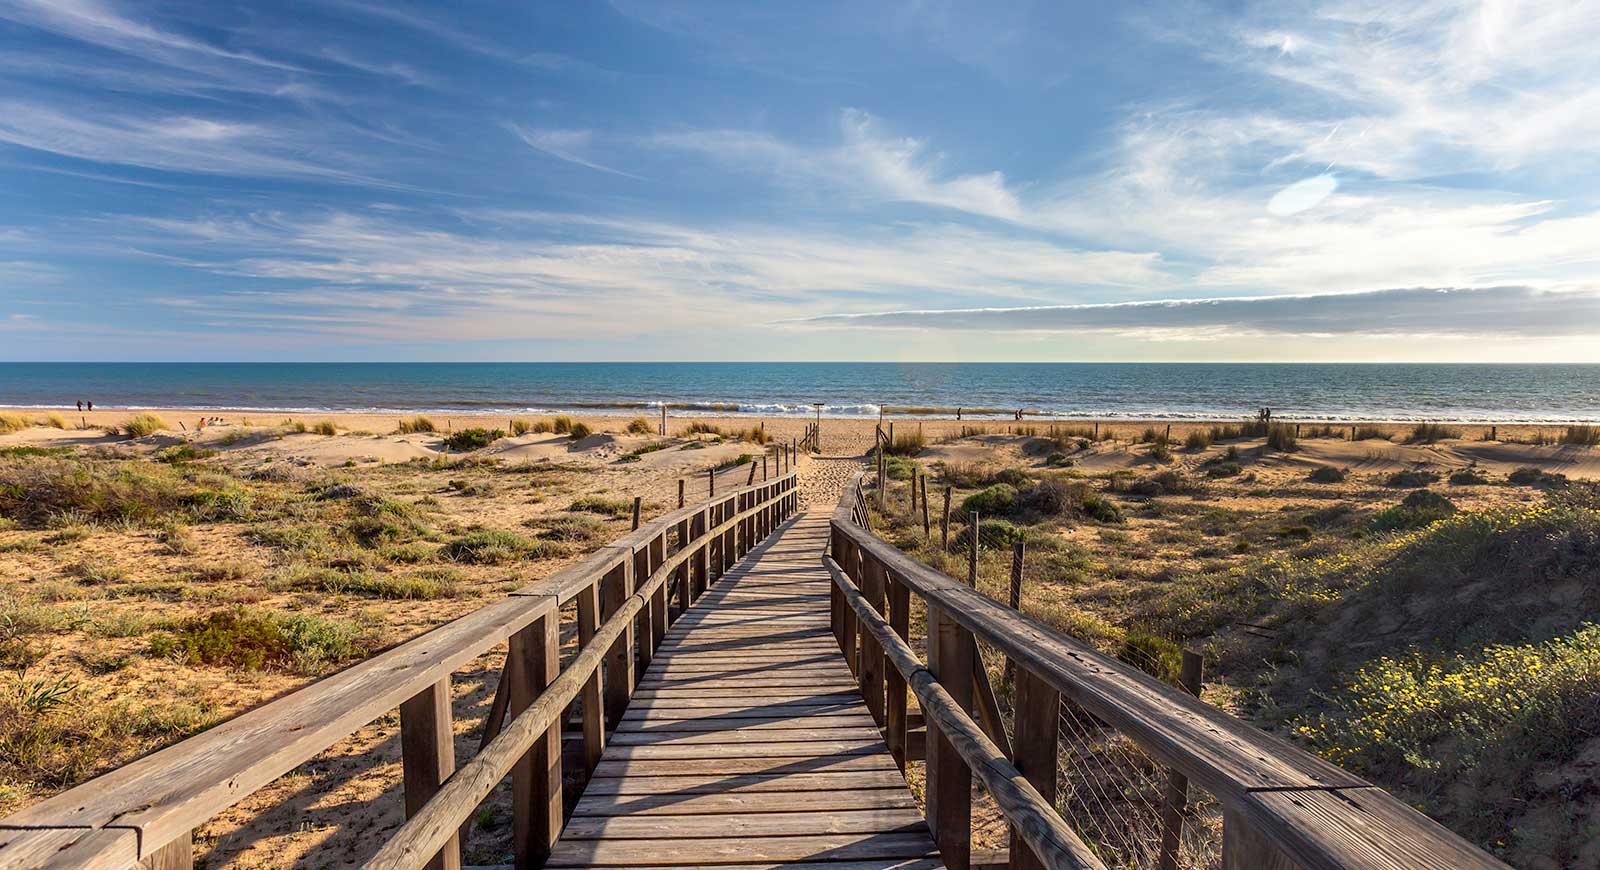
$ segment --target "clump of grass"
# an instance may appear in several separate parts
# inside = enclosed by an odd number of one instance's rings
[[[1207,476],[1214,479],[1237,476],[1242,473],[1242,467],[1240,463],[1233,461],[1223,461],[1210,465],[1206,470]]]
[[[367,651],[369,644],[352,623],[309,615],[242,607],[184,620],[171,631],[151,637],[148,649],[154,655],[175,658],[187,664],[202,664],[251,671],[267,668],[282,668],[309,674],[317,673],[333,665],[356,658]]]
[[[551,421],[551,430],[556,434],[571,434],[575,422],[572,417],[565,415],[557,415]]]
[[[1400,503],[1377,513],[1369,520],[1368,527],[1371,531],[1382,532],[1423,527],[1457,512],[1457,508],[1447,497],[1422,488],[1409,494]]]
[[[1354,441],[1378,439],[1381,440],[1389,440],[1387,436],[1376,426],[1367,425],[1363,426],[1357,426],[1354,430],[1351,440]]]
[[[632,502],[624,499],[614,499],[596,495],[578,497],[565,509],[570,512],[584,512],[613,517],[622,517],[631,515],[632,507]]]
[[[1123,522],[1124,518],[1120,507],[1113,501],[1098,493],[1091,492],[1084,495],[1081,503],[1081,507],[1085,515],[1099,522],[1111,524],[1117,524]]]
[[[1345,470],[1332,466],[1323,465],[1313,469],[1308,476],[1309,481],[1317,483],[1340,483],[1345,481],[1347,474]]]
[[[1270,449],[1282,452],[1292,452],[1297,449],[1298,443],[1294,425],[1287,423],[1272,423],[1267,426],[1266,435],[1266,446]]]
[[[1600,445],[1600,426],[1590,425],[1573,425],[1565,428],[1560,438],[1561,444],[1589,447]]]
[[[526,525],[543,528],[540,537],[575,544],[594,544],[605,540],[610,534],[610,528],[604,521],[594,517],[581,514],[534,517],[527,521]]]
[[[1194,429],[1185,436],[1184,448],[1191,451],[1203,450],[1211,446],[1214,440],[1212,432],[1208,430]]]
[[[1532,466],[1525,466],[1514,469],[1508,476],[1508,481],[1515,485],[1527,485],[1547,487],[1558,487],[1566,484],[1567,480],[1566,476],[1558,473],[1551,473]]]
[[[571,424],[567,434],[574,440],[580,440],[588,437],[594,432],[589,425],[581,421],[576,421]]]
[[[108,560],[101,558],[86,558],[67,566],[67,573],[86,585],[104,585],[116,582],[126,578],[127,570]]]
[[[521,436],[529,433],[532,429],[532,423],[526,419],[520,418],[511,418],[508,422],[508,426],[510,433],[514,436]]]
[[[961,510],[969,514],[975,512],[985,516],[992,516],[1000,514],[1009,514],[1016,505],[1017,491],[1014,486],[1004,483],[997,483],[967,497],[961,504]]]
[[[9,413],[0,413],[0,433],[9,433],[23,430],[31,427],[32,423],[29,419],[19,414]]]
[[[444,444],[451,452],[465,452],[477,450],[484,448],[506,435],[505,431],[498,429],[487,429],[480,427],[474,427],[455,431],[444,439]]]
[[[63,430],[68,428],[66,421],[60,413],[51,412],[44,419],[43,424],[51,428]]]
[[[667,449],[671,446],[668,442],[652,442],[641,446],[630,452],[625,454],[619,458],[618,462],[639,462],[643,455]]]
[[[461,563],[494,565],[530,558],[548,558],[563,554],[564,549],[553,541],[535,541],[509,531],[486,529],[472,531],[445,544],[438,552],[442,558]]]
[[[715,425],[701,421],[692,421],[682,434],[686,437],[698,435],[711,435],[727,440],[742,441],[758,444],[767,444],[773,439],[762,426],[752,427],[745,429],[723,429]]]
[[[123,423],[120,428],[121,432],[129,438],[141,438],[170,428],[165,420],[158,415],[149,412],[136,415]]]
[[[1182,668],[1182,652],[1177,642],[1170,638],[1147,630],[1129,629],[1117,644],[1113,654],[1118,659],[1129,664],[1150,675],[1170,684],[1177,684]]]
[[[1004,519],[996,519],[980,518],[978,529],[978,541],[980,549],[1009,549],[1015,542],[1023,540],[1026,536],[1026,529]],[[952,545],[957,551],[970,549],[973,529],[970,523],[959,532],[952,536]]]
[[[316,434],[327,436],[332,436],[337,435],[337,427],[333,421],[326,420],[315,423],[310,430]]]
[[[1404,469],[1392,473],[1385,478],[1384,485],[1389,487],[1412,488],[1424,487],[1433,484],[1440,479],[1437,473],[1422,469]]]
[[[1459,428],[1449,427],[1440,423],[1418,423],[1412,430],[1406,439],[1407,443],[1432,443],[1443,440],[1457,439],[1462,437],[1462,432]]]
[[[900,456],[907,457],[914,456],[926,449],[926,441],[920,429],[896,434],[893,440],[886,445],[887,453],[892,456]]]
[[[1458,486],[1481,485],[1487,484],[1489,480],[1478,468],[1466,468],[1454,472],[1449,476],[1448,481],[1451,485]]]
[[[9,461],[0,460],[0,515],[32,525],[44,525],[54,517],[71,516],[84,523],[147,522],[183,510],[196,519],[238,518],[247,515],[253,505],[253,494],[230,480],[217,476],[187,474],[164,464],[134,461],[47,458]]]
[[[1148,451],[1150,458],[1160,463],[1169,463],[1173,461],[1173,455],[1167,441],[1164,439],[1153,442]]]
[[[425,575],[391,576],[362,570],[352,571],[322,568],[300,571],[288,579],[288,586],[296,589],[390,600],[432,600],[453,597],[459,593],[454,580],[446,576]]]
[[[408,418],[403,418],[398,422],[396,432],[398,434],[431,433],[437,431],[435,423],[428,417],[419,415]]]
[[[535,434],[549,434],[555,432],[555,425],[553,420],[547,419],[540,419],[532,422],[529,426],[528,431]]]
[[[1177,470],[1169,470],[1156,473],[1133,483],[1127,487],[1132,494],[1149,497],[1197,492],[1199,488],[1196,483]]]
[[[626,432],[630,434],[641,435],[652,434],[656,429],[647,418],[640,416],[631,419],[626,426]]]

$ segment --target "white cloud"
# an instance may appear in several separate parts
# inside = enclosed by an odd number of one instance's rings
[[[528,129],[512,123],[509,128],[528,146],[558,159],[591,169],[641,180],[639,176],[597,162],[586,156],[594,137],[591,130],[561,129]]]
[[[813,326],[899,329],[985,330],[1044,332],[1110,332],[1141,335],[1163,333],[1184,337],[1221,337],[1263,335],[1462,336],[1533,338],[1600,335],[1600,290],[1552,292],[1527,287],[1510,286],[1482,288],[1415,288],[1379,290],[1359,293],[1168,300],[1102,304],[942,310],[909,310],[812,317],[797,322]]]

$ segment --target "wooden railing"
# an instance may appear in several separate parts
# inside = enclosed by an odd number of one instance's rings
[[[539,866],[563,824],[561,725],[568,707],[582,724],[582,757],[586,775],[597,765],[608,731],[621,718],[674,613],[681,613],[718,577],[798,509],[794,471],[668,513],[546,579],[319,682],[0,820],[0,868],[190,868],[194,828],[398,706],[400,716],[405,808],[409,821],[367,866],[457,868],[464,822],[508,771],[512,777],[514,850],[518,867]],[[510,643],[479,754],[455,771],[450,698],[451,673],[499,644]],[[560,662],[561,606],[574,601],[578,651],[564,669]]]
[[[834,579],[831,615],[834,632],[898,761],[907,761],[907,688],[917,696],[926,724],[926,818],[948,867],[969,866],[972,781],[977,778],[1011,825],[1010,868],[1100,867],[1094,852],[1056,811],[1058,728],[1063,701],[1076,705],[1197,787],[1210,791],[1223,808],[1222,861],[1227,870],[1317,868],[1505,868],[1500,862],[1371,784],[984,595],[961,581],[918,562],[874,535],[865,523],[870,514],[859,476],[850,483],[831,520],[830,552],[825,561]],[[1012,734],[981,727],[971,715],[984,719],[977,641],[997,649],[1015,666]],[[907,645],[913,593],[926,606],[926,665]]]
[[[804,433],[798,442],[800,449],[810,453],[820,453],[820,423],[813,422],[806,425]]]

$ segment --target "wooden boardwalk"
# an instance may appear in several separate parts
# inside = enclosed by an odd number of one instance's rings
[[[829,576],[820,561],[829,533],[828,514],[819,510],[790,520],[709,590],[668,631],[549,860],[547,867],[814,867],[836,870],[930,870],[943,867],[925,822],[871,716],[829,627]]]

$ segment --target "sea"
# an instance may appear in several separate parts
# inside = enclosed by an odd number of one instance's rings
[[[73,407],[77,400],[93,401],[97,408],[172,408],[277,412],[447,412],[520,415],[560,412],[631,415],[671,406],[673,415],[813,416],[854,417],[900,414],[1008,419],[1020,408],[1032,419],[1237,419],[1269,406],[1275,417],[1305,421],[1600,422],[1600,365],[1565,364],[989,363],[804,362],[796,363],[605,362],[601,363],[0,363],[0,407]]]

